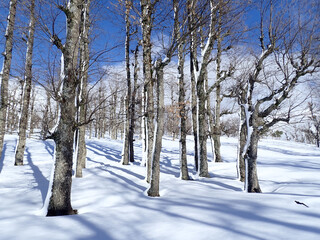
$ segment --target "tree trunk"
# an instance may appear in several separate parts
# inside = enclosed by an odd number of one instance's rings
[[[140,163],[144,166],[146,166],[147,162],[147,127],[146,108],[146,90],[145,85],[142,90],[142,102],[141,106],[142,110],[141,129],[142,147],[142,163]],[[148,167],[147,170],[148,172]],[[147,178],[146,179],[147,181]]]
[[[47,137],[48,132],[49,134],[49,116],[50,100],[50,95],[48,91],[46,91],[46,103],[42,119],[41,135],[41,139],[45,140]]]
[[[215,94],[216,92],[215,113],[215,123],[214,128],[213,135],[215,154],[215,162],[222,162],[221,153],[220,148],[221,150],[221,120],[220,122],[221,116],[221,100],[222,102],[221,93],[221,87],[220,80],[222,76],[221,72],[221,68],[222,46],[222,42],[223,38],[222,33],[222,18],[221,14],[219,14],[218,19],[217,40],[217,45],[216,66],[216,80],[217,84]]]
[[[6,40],[5,41],[5,50],[3,54],[4,58],[0,79],[1,77],[1,84],[0,107],[0,157],[1,159],[3,148],[4,142],[4,138],[6,126],[7,111],[8,103],[8,87],[9,77],[11,65],[12,56],[13,40],[13,35],[15,20],[17,0],[11,0],[10,5],[9,14],[7,20],[7,26],[5,36]]]
[[[215,156],[215,162],[222,162],[221,153],[220,151],[221,147],[221,122],[220,120],[221,116],[220,112],[221,106],[221,98],[220,94],[221,88],[219,83],[216,88],[216,94],[215,113],[215,121],[213,131],[214,150]]]
[[[188,173],[187,158],[187,154],[186,137],[187,133],[186,124],[187,117],[186,110],[185,93],[184,70],[184,61],[185,63],[184,54],[184,42],[180,42],[178,46],[178,74],[179,92],[178,103],[180,122],[180,138],[179,142],[180,146],[180,168],[181,174],[180,176],[182,180],[189,180],[190,178]],[[175,31],[177,35],[177,39],[181,38],[180,30],[179,13],[179,4],[178,0],[174,0],[174,11],[175,15],[174,17],[175,27]]]
[[[187,133],[186,124],[187,117],[186,110],[185,93],[184,72],[183,73],[184,66],[183,45],[184,44],[180,44],[178,52],[178,56],[179,62],[178,61],[178,66],[179,94],[179,101],[178,99],[179,105],[180,127],[180,141],[179,139],[180,147],[180,159],[181,179],[184,180],[189,180],[190,178],[188,173],[187,158],[187,154],[186,137]]]
[[[160,66],[156,67],[157,83],[157,110],[156,129],[156,133],[155,138],[152,155],[152,173],[150,187],[148,191],[148,196],[155,197],[160,197],[159,191],[160,173],[160,155],[162,147],[162,141],[164,126],[164,109],[165,111],[164,102],[164,94],[163,69],[165,65],[162,65],[162,63],[159,63]]]
[[[130,106],[131,98],[131,84],[130,63],[130,25],[131,27],[129,16],[130,18],[131,1],[127,0],[125,2],[125,9],[126,7],[125,16],[126,30],[125,51],[126,72],[127,88],[127,95],[125,101],[125,112],[126,110],[125,119],[125,126],[124,143],[122,155],[122,159],[121,161],[123,165],[127,165],[129,164],[130,152],[130,142],[129,144],[130,138],[130,119],[131,115],[130,110],[131,110]]]
[[[28,124],[29,126],[29,137],[33,134],[34,128],[34,124],[35,126],[34,122],[35,120],[34,108],[35,104],[36,94],[35,90],[32,90],[31,96],[30,111],[29,115],[30,115]]]
[[[144,83],[146,86],[147,93],[146,100],[146,107],[147,129],[147,176],[146,178],[147,182],[150,182],[151,174],[151,166],[152,154],[153,156],[152,150],[154,139],[154,109],[153,90],[152,67],[152,62],[151,51],[152,47],[151,43],[152,19],[153,5],[150,0],[140,0],[141,6],[142,17],[141,21],[142,33],[143,40],[142,38],[143,50],[143,65]]]
[[[90,23],[89,19],[90,1],[92,0],[87,0],[87,2],[83,4],[81,18],[80,53],[80,75],[81,79],[80,84],[80,98],[79,121],[81,125],[79,128],[78,136],[77,155],[76,173],[76,177],[82,177],[82,169],[86,167],[86,155],[87,153],[85,137],[86,133],[86,125],[83,124],[86,122],[87,103],[87,85],[89,62],[89,33]]]
[[[26,58],[25,67],[25,80],[23,92],[22,110],[19,122],[19,136],[18,143],[16,148],[15,157],[15,165],[23,165],[23,161],[26,141],[26,134],[28,122],[28,116],[30,100],[31,91],[32,83],[32,63],[33,49],[34,41],[35,21],[35,17],[34,13],[35,7],[35,0],[30,0],[30,13],[29,32],[28,37]]]
[[[81,18],[81,0],[70,0],[67,6],[60,8],[65,12],[67,20],[67,29],[66,42],[62,49],[64,64],[63,75],[63,84],[60,104],[61,114],[54,138],[56,145],[55,166],[52,189],[52,194],[49,201],[47,216],[69,215],[76,214],[76,211],[72,209],[71,204],[72,165],[73,159],[74,134],[75,128],[75,102],[77,81],[76,78],[76,69],[78,58],[78,41],[80,33],[79,31]]]
[[[261,193],[261,190],[259,184],[257,173],[257,154],[259,137],[258,130],[257,128],[253,127],[253,130],[251,135],[249,144],[248,149],[245,156],[246,170],[247,168],[246,175],[246,191],[249,192]]]
[[[205,89],[203,76],[199,76],[197,83],[197,92],[198,104],[197,106],[198,110],[197,114],[198,128],[198,133],[199,151],[200,155],[199,176],[202,177],[210,177],[208,170],[207,151],[207,134],[206,129],[207,131],[206,114],[207,110],[206,109],[206,94],[204,90]]]
[[[115,140],[117,139],[117,129],[116,116],[117,100],[117,94],[116,91],[113,95],[111,107],[111,127],[110,125],[111,129],[111,138]]]
[[[137,86],[138,76],[139,66],[138,57],[139,47],[139,43],[138,43],[135,50],[134,55],[134,83],[131,101],[131,107],[130,105],[131,110],[130,113],[131,115],[130,120],[129,139],[129,150],[130,148],[129,160],[130,162],[134,162],[134,142],[135,122],[135,110],[136,98]]]
[[[198,139],[197,118],[197,106],[196,87],[196,83],[194,69],[194,58],[195,58],[197,54],[195,44],[196,46],[196,39],[195,35],[196,35],[194,28],[194,0],[189,0],[187,6],[188,4],[188,26],[190,33],[190,72],[191,78],[190,76],[191,84],[191,101],[192,121],[192,125],[194,140],[194,158],[195,168],[197,172],[199,168],[198,164],[199,162],[198,151]]]
[[[247,125],[245,119],[245,111],[243,106],[240,106],[240,120],[239,133],[239,137],[237,163],[237,174],[240,181],[243,182],[245,181],[246,167],[245,168],[244,153],[244,148],[246,143],[247,135]]]

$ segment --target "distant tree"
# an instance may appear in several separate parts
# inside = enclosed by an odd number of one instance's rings
[[[317,148],[318,147],[320,147],[320,116],[316,113],[320,110],[317,109],[315,104],[311,102],[309,102],[308,105],[310,113],[311,126],[310,127],[308,130],[308,131],[315,140]]]

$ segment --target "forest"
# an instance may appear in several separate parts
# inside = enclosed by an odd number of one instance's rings
[[[320,147],[320,97],[319,93],[320,47],[320,2],[315,0],[115,0],[5,0],[0,2],[0,46],[3,52],[0,61],[1,72],[0,119],[0,176],[5,174],[8,146],[13,143],[14,152],[10,161],[16,170],[30,164],[28,142],[37,140],[52,147],[53,169],[43,200],[46,216],[81,215],[72,205],[73,182],[81,178],[85,181],[88,161],[95,162],[88,154],[95,144],[102,143],[101,153],[105,149],[121,151],[117,164],[128,171],[139,166],[145,170],[143,180],[146,185],[146,195],[152,199],[162,198],[160,176],[167,163],[165,156],[172,140],[173,145],[177,142],[178,177],[186,189],[196,182],[214,180],[211,163],[218,168],[226,161],[222,145],[230,138],[235,139],[233,151],[235,163],[234,171],[236,184],[240,184],[244,193],[262,193],[258,174],[259,170],[260,142],[269,139],[289,141]]]

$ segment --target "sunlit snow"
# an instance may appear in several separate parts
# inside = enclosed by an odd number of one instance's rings
[[[269,139],[260,141],[258,161],[258,173],[263,194],[248,194],[243,191],[243,184],[236,180],[237,139],[231,138],[222,138],[222,152],[223,163],[212,163],[212,153],[207,154],[210,159],[209,170],[212,175],[211,179],[197,178],[193,168],[193,142],[188,136],[188,163],[190,174],[195,179],[191,181],[183,181],[179,179],[179,141],[164,137],[161,166],[160,198],[149,198],[144,193],[148,186],[145,180],[145,168],[141,165],[141,141],[135,141],[136,163],[126,166],[120,165],[122,142],[108,139],[92,139],[87,141],[88,152],[87,167],[84,171],[82,179],[73,178],[72,195],[72,206],[79,211],[78,215],[58,217],[43,217],[40,212],[46,197],[53,160],[53,142],[28,139],[25,156],[25,165],[20,167],[14,166],[14,152],[17,136],[7,135],[5,139],[4,150],[4,160],[0,164],[0,240],[64,240],[107,240],[111,239],[140,240],[163,239],[167,240],[238,239],[276,239],[320,239],[320,150],[310,145]],[[294,201],[305,204],[298,204]]]

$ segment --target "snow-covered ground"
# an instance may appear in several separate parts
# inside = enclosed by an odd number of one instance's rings
[[[148,185],[144,180],[145,168],[140,166],[141,156],[141,143],[137,140],[136,145],[137,162],[129,166],[120,166],[121,142],[108,139],[93,139],[87,141],[88,151],[87,168],[82,179],[73,179],[72,202],[73,208],[78,209],[79,215],[47,218],[41,215],[41,210],[48,188],[53,159],[53,142],[29,139],[26,146],[25,165],[21,167],[13,167],[16,136],[6,136],[5,141],[4,161],[0,163],[0,240],[87,240],[130,239],[140,240],[163,239],[167,240],[238,239],[275,239],[297,239],[301,240],[320,239],[320,150],[310,145],[274,140],[261,140],[259,150],[258,173],[263,194],[250,194],[243,192],[243,184],[236,180],[236,152],[237,140],[232,138],[222,138],[222,155],[224,163],[209,163],[212,179],[199,179],[194,176],[192,148],[193,142],[188,138],[188,154],[189,169],[195,181],[183,181],[179,179],[179,168],[178,141],[173,141],[169,138],[164,138],[164,144],[161,160],[161,198],[148,198],[145,193]],[[299,204],[294,201],[302,202],[309,207]]]

